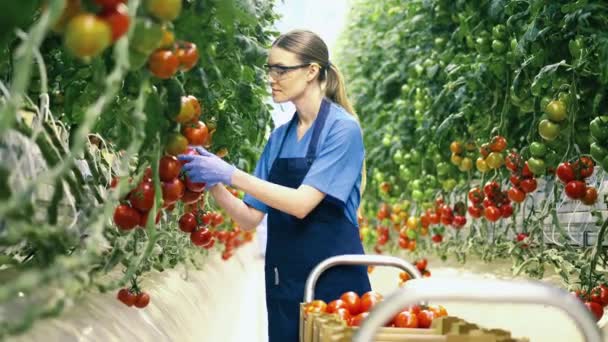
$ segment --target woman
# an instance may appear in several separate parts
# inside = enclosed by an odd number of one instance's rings
[[[243,172],[203,149],[198,147],[201,156],[179,156],[188,162],[183,168],[194,181],[211,184],[224,183],[242,190],[247,194],[242,201],[234,197],[222,186],[214,186],[209,190],[219,205],[244,229],[254,229],[268,212],[268,235],[265,264],[266,298],[268,312],[269,338],[271,342],[298,341],[299,304],[302,300],[306,279],[313,268],[322,261],[335,255],[364,253],[357,229],[357,217],[363,173],[364,151],[361,130],[354,112],[347,98],[341,74],[329,60],[327,46],[315,33],[297,30],[280,36],[273,44],[269,54],[267,69],[274,102],[293,102],[297,111],[290,122],[276,129],[272,134],[257,165],[254,176]],[[330,269],[320,277],[315,290],[316,298],[327,302],[339,298],[342,293],[351,290],[361,294],[371,289],[365,266],[341,266]]]

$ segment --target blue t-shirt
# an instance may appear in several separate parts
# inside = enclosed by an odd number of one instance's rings
[[[319,138],[316,157],[302,183],[315,188],[343,205],[347,218],[357,227],[357,211],[360,201],[360,188],[362,176],[361,172],[365,153],[361,129],[355,118],[339,105],[330,102],[330,109],[324,126]],[[254,176],[267,181],[273,162],[277,157],[282,139],[287,134],[280,158],[302,158],[306,156],[313,131],[313,124],[298,142],[297,138],[297,125],[292,125],[292,129],[288,133],[289,121],[273,131],[257,164]],[[267,205],[247,193],[243,199],[246,204],[263,212],[268,213]]]

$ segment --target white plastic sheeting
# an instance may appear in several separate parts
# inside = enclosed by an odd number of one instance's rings
[[[257,243],[249,243],[238,250],[233,258],[226,262],[222,261],[218,255],[212,257],[201,271],[188,270],[187,277],[183,268],[153,274],[143,281],[144,289],[151,294],[152,300],[149,306],[142,310],[126,307],[115,299],[115,293],[89,295],[85,300],[65,312],[57,319],[40,321],[25,335],[10,341],[151,341],[266,342],[266,312],[264,296],[263,264]],[[528,337],[534,342],[582,342],[582,337],[572,321],[562,312],[551,307],[513,304],[494,305],[490,304],[453,303],[444,303],[449,313],[486,327],[507,329],[519,337]],[[510,262],[502,261],[487,264],[471,259],[464,266],[454,263],[443,263],[434,259],[429,259],[429,267],[433,277],[445,279],[446,286],[450,286],[450,278],[490,278],[511,279]],[[371,276],[372,288],[386,295],[395,289],[399,280],[399,270],[377,266]],[[608,342],[608,314],[599,323]],[[559,278],[549,272],[544,280],[554,285],[559,285]]]
[[[233,257],[227,261],[222,261],[219,254],[210,257],[201,271],[190,268],[187,272],[181,267],[160,273],[154,273],[143,280],[143,289],[151,295],[151,303],[144,309],[130,308],[118,301],[115,292],[103,294],[90,294],[81,302],[65,311],[60,317],[48,320],[38,321],[30,332],[9,341],[60,341],[64,342],[77,341],[101,341],[105,342],[120,341],[199,341],[220,342],[267,341],[266,315],[263,270],[263,261],[260,256],[256,243],[248,243],[236,251]]]

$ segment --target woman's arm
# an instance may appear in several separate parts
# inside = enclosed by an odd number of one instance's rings
[[[240,199],[236,197],[225,188],[222,184],[218,184],[210,189],[210,192],[217,202],[239,226],[241,229],[248,230],[255,229],[260,223],[264,217],[265,213],[249,206]]]
[[[296,189],[283,186],[262,180],[237,169],[232,176],[232,185],[240,189],[271,207],[301,219],[307,216],[324,198],[325,194],[310,186],[306,185],[302,185]],[[224,189],[228,194],[232,196],[228,191]],[[251,208],[249,209],[257,211],[256,209]]]

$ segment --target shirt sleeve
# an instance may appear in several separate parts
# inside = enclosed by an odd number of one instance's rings
[[[254,176],[267,181],[269,175],[271,163],[270,158],[270,149],[272,137],[269,139],[257,164],[254,172]],[[245,204],[256,209],[265,213],[269,212],[266,204],[252,196],[246,193],[243,199]]]
[[[359,124],[353,120],[337,120],[331,128],[326,139],[322,144],[316,158],[302,183],[313,187],[345,205],[361,174],[365,151],[363,141],[361,130]]]

